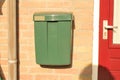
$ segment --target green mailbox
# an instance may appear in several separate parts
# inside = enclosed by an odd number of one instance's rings
[[[71,43],[72,39],[72,21],[73,17],[71,13],[35,13],[33,17],[34,23],[35,40],[35,45],[36,59],[36,63],[42,65],[67,65],[71,64],[71,47],[72,41]]]

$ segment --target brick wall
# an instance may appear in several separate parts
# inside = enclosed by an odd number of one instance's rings
[[[17,27],[19,31],[19,60],[20,62],[19,67],[20,69],[19,70],[20,80],[91,80],[91,73],[92,53],[92,45],[93,21],[93,0],[19,0],[19,27]],[[35,56],[34,37],[34,29],[33,14],[36,12],[72,12],[74,16],[75,20],[74,21],[75,25],[73,43],[73,54],[72,59],[73,57],[72,63],[72,67],[70,68],[44,68],[35,63]],[[1,15],[0,16],[0,62],[3,73],[6,79],[7,80],[8,66],[8,62],[7,64],[8,58],[7,60],[8,54],[8,30],[7,3],[8,0],[5,0],[5,1],[1,9],[2,9],[3,14]]]

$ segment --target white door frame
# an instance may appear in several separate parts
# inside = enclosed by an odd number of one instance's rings
[[[92,58],[93,56],[92,61],[92,80],[98,80],[98,64],[99,54],[98,50],[99,52],[99,14],[100,4],[100,0],[94,0],[94,10],[93,21],[94,19],[93,24],[93,54]]]

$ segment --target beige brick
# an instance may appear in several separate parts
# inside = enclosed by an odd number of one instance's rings
[[[36,80],[58,80],[58,76],[56,75],[37,75],[35,79]]]
[[[0,23],[0,31],[8,31],[7,28],[8,30],[8,25],[4,23]]]
[[[20,80],[33,80],[35,78],[31,75],[27,74],[23,74],[20,76]]]
[[[59,8],[63,7],[63,2],[47,2],[47,5],[46,3],[47,8]]]
[[[79,1],[81,0],[75,0],[77,1],[73,1],[73,4],[74,8],[78,9],[79,8],[80,9],[93,8],[93,0],[83,0]]]
[[[65,0],[46,0],[46,2],[63,2]]]
[[[39,2],[41,1],[24,1],[20,3],[20,7],[25,8],[42,8],[46,7],[46,2],[45,1]]]
[[[24,74],[30,75],[29,72],[29,67],[24,66],[20,65],[19,70],[21,75]]]
[[[20,60],[20,65],[27,66],[25,67],[31,66],[35,66],[36,65],[35,61],[29,60]]]
[[[60,76],[60,79],[58,80],[74,80],[73,76],[69,75],[70,76]]]
[[[54,73],[53,69],[49,69],[40,67],[40,65],[38,64],[35,64],[39,66],[32,67],[30,68],[29,73],[32,73],[35,74],[33,73],[38,74],[54,74]]]
[[[8,51],[5,50],[3,51],[4,50],[0,51],[0,60],[5,59],[6,58],[7,60],[8,55]]]
[[[2,51],[7,50],[8,50],[8,48],[7,44],[5,45],[0,45],[0,50],[4,50]]]
[[[8,39],[4,38],[1,38],[0,40],[0,44],[7,44],[8,43]]]
[[[61,74],[77,74],[75,75],[79,74],[79,70],[77,69],[69,68],[67,69],[56,69],[55,72]]]
[[[8,60],[4,60],[2,59],[1,63],[0,61],[1,65],[7,65],[8,64]]]
[[[20,80],[83,80],[80,76],[88,65],[92,63],[92,48],[93,22],[93,1],[95,0],[20,0],[19,3],[19,26],[17,26],[17,29],[19,29],[19,39],[19,57],[20,65],[19,63],[20,69]],[[34,34],[34,27],[33,14],[36,12],[69,12],[73,13],[74,17],[74,28],[75,26],[73,37],[73,44],[72,63],[72,67],[70,68],[57,68],[59,69],[53,68],[44,68],[37,64],[36,65],[35,57],[35,53]],[[7,80],[8,68],[7,59],[8,61],[8,21],[7,2],[6,0],[2,7],[2,9],[3,15],[0,15],[0,60],[1,66],[3,70],[5,76]],[[91,80],[90,75],[91,77],[91,73],[88,72],[86,73],[89,73],[88,76],[84,75],[81,76],[84,77],[88,77],[84,79]]]

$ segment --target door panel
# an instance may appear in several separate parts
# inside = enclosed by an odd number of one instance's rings
[[[120,64],[119,66],[120,62],[120,59],[111,59],[110,62],[111,60],[110,69],[110,70],[115,71],[120,71]]]
[[[112,74],[114,76],[118,76],[113,78],[115,79],[112,80],[120,80],[120,72],[118,71],[113,71]]]
[[[119,39],[120,33],[120,25],[119,27],[120,23],[119,20],[120,22],[120,17],[118,16],[118,12],[120,15],[120,0],[109,0],[109,15],[108,13],[109,17],[108,19],[109,21],[109,25],[114,26],[112,27],[116,27],[112,29],[114,30],[108,30],[108,39],[109,43],[108,41],[109,45],[109,48],[114,49],[119,49],[120,47],[120,37]]]
[[[114,54],[112,50],[110,52],[110,58],[113,58],[120,59],[120,54],[119,49],[116,49],[116,51],[114,51]]]
[[[109,74],[109,77],[107,77],[104,75],[103,74],[107,73],[99,68],[98,73],[98,77],[99,79],[97,80],[120,80],[120,14],[119,16],[120,12],[120,0],[100,0],[100,16],[99,33],[99,66],[105,67],[107,70]],[[105,29],[107,30],[107,33],[104,33],[104,23],[103,25],[104,21],[103,23],[104,20],[108,21],[108,24]],[[104,34],[106,35],[106,34],[108,35],[107,38],[104,38]]]
[[[115,26],[117,27],[113,29],[113,44],[120,44],[120,37],[117,36],[120,36],[120,0],[114,0],[114,7],[113,14],[114,12],[113,17],[113,26]]]

